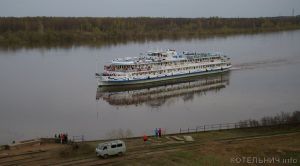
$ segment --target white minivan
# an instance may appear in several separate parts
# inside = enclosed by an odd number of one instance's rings
[[[107,158],[112,155],[121,155],[125,153],[126,151],[126,146],[124,142],[125,141],[119,140],[114,140],[116,141],[111,141],[98,144],[98,145],[96,149],[96,155],[99,156],[104,157],[102,158]]]

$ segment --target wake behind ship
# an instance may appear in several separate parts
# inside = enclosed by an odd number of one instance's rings
[[[119,58],[114,60],[109,64],[105,65],[103,73],[95,73],[98,80],[98,86],[126,85],[130,85],[155,82],[169,80],[208,74],[223,72],[229,70],[231,67],[230,58],[220,53],[206,53],[186,52],[178,53],[174,50],[168,50],[164,51],[154,51],[147,52],[146,56],[140,57],[133,57]]]

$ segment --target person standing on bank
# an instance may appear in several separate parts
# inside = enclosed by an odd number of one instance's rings
[[[158,129],[156,127],[154,131],[155,133],[155,137],[158,138]]]
[[[158,136],[161,137],[161,131],[162,131],[160,127],[158,131]]]

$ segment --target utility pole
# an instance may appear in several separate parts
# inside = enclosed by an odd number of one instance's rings
[[[292,10],[292,16],[294,16],[294,7]]]

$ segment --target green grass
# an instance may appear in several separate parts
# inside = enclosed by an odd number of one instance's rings
[[[85,144],[75,144],[71,146],[66,147],[60,150],[58,154],[59,154],[59,157],[64,158],[74,158],[87,156],[96,154],[95,153],[95,146],[89,145],[91,144],[87,144],[83,143]]]
[[[132,161],[126,162],[129,165],[197,165],[230,165],[232,164],[230,160],[233,157],[249,157],[253,156],[262,158],[267,157],[276,157],[282,159],[291,157],[300,160],[300,150],[290,150],[296,147],[300,148],[300,141],[299,134],[294,136],[294,135],[283,136],[280,134],[286,134],[296,132],[300,132],[300,125],[291,125],[287,126],[262,127],[258,128],[236,129],[221,131],[216,131],[186,134],[180,134],[183,135],[192,135],[198,145],[195,144],[195,150],[191,149],[186,149],[180,145],[179,151],[165,153],[157,157],[153,156]],[[259,139],[250,139],[259,136],[266,136]],[[241,139],[236,140],[235,138],[246,138],[245,140]],[[194,145],[192,143],[188,145]],[[160,145],[167,147],[166,145]],[[176,146],[178,145],[171,145]]]
[[[195,138],[200,139],[203,141],[208,140],[216,140],[229,139],[238,137],[240,138],[247,137],[264,135],[268,135],[272,134],[273,135],[287,133],[300,131],[300,124],[296,124],[294,125],[276,126],[264,127],[250,128],[238,129],[234,129],[217,131],[213,131],[194,133],[189,134],[187,133],[181,135],[191,135]]]
[[[244,156],[249,157],[253,156],[262,158],[265,157],[275,157],[283,159],[287,159],[291,157],[300,161],[300,133],[300,124],[296,125],[292,125],[254,128],[236,129],[218,131],[214,131],[184,134],[179,134],[176,136],[191,135],[195,140],[195,142],[175,143],[167,143],[168,139],[164,138],[156,139],[151,137],[152,143],[146,145],[141,138],[124,139],[127,147],[127,155],[129,158],[121,158],[120,162],[114,163],[114,165],[147,165],[189,165],[193,166],[200,165],[231,165],[231,158]],[[94,150],[98,143],[105,141],[103,140],[99,141],[91,141],[84,144],[80,144],[78,149],[71,146],[61,150],[58,155],[62,158],[82,158],[91,156],[95,156]],[[142,152],[137,154],[134,152],[142,150]],[[114,160],[119,160],[117,156]]]

